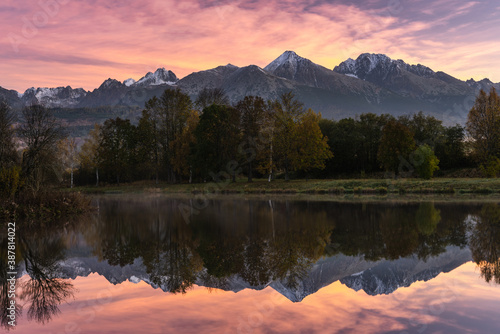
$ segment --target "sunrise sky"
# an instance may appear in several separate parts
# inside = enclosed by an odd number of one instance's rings
[[[371,0],[364,1],[332,0],[264,0],[242,1],[220,0],[209,1],[173,0],[2,0],[0,7],[0,86],[24,92],[29,87],[53,87],[65,85],[93,90],[109,77],[122,81],[130,77],[137,79],[159,67],[170,69],[180,78],[193,72],[231,63],[238,66],[254,64],[263,67],[286,50],[294,50],[300,55],[328,68],[332,68],[349,57],[356,58],[361,52],[384,53],[393,58],[400,58],[410,63],[420,63],[465,80],[471,77],[478,80],[487,77],[496,82],[500,81],[500,3],[496,0],[475,1],[445,0]]]

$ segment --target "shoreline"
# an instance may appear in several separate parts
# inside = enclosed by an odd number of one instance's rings
[[[380,196],[389,195],[393,196],[410,195],[481,195],[500,194],[500,179],[488,179],[484,178],[472,179],[465,178],[461,179],[442,178],[430,180],[414,179],[354,179],[332,180],[293,180],[289,181],[279,180],[268,182],[263,178],[250,183],[240,178],[236,183],[228,182],[213,182],[190,184],[174,184],[147,182],[147,181],[116,185],[77,187],[65,190],[80,192],[87,194],[153,193],[174,194],[244,194],[267,195],[291,194],[314,195],[350,195],[371,196],[376,195]]]

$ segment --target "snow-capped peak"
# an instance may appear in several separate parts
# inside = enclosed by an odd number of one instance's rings
[[[284,53],[277,58],[264,68],[264,70],[265,70],[272,73],[273,72],[279,67],[283,65],[288,63],[291,67],[296,68],[298,63],[301,62],[308,61],[308,60],[299,56],[293,51],[285,51]]]
[[[178,80],[176,76],[172,71],[168,70],[168,71],[164,68],[158,68],[154,73],[148,72],[144,77],[137,81],[134,85],[146,86],[151,85],[156,85],[167,84],[171,85],[175,84]]]
[[[394,60],[383,54],[377,54],[363,53],[355,60],[350,58],[340,64],[334,68],[334,71],[347,75],[354,75],[363,79],[368,75],[369,75],[373,72],[384,77],[391,71],[398,70],[404,70],[423,77],[433,77],[436,73],[429,68],[420,64],[416,65],[410,65],[401,60]]]
[[[131,78],[125,80],[124,79],[123,84],[128,87],[136,83],[135,79]]]

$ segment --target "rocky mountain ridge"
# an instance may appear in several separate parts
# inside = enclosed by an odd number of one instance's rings
[[[423,111],[451,123],[464,122],[479,89],[489,90],[492,86],[500,90],[500,83],[493,83],[489,79],[461,81],[443,72],[433,70],[423,65],[411,65],[401,60],[394,60],[385,55],[364,53],[354,60],[350,58],[330,70],[296,54],[292,51],[287,51],[263,68],[253,65],[238,67],[230,64],[203,71],[195,72],[179,80],[172,71],[162,68],[148,73],[137,81],[131,78],[122,82],[111,78],[104,81],[101,86],[91,91],[68,86],[53,88],[31,88],[22,93],[0,87],[0,96],[15,108],[34,103],[40,103],[52,108],[94,108],[106,106],[142,108],[147,100],[154,96],[159,96],[167,88],[177,87],[188,94],[194,99],[203,88],[221,88],[225,90],[231,102],[236,102],[247,95],[258,95],[266,99],[272,99],[287,91],[292,91],[306,106],[322,113],[324,117],[337,119],[367,112],[382,113],[390,113],[394,115]]]

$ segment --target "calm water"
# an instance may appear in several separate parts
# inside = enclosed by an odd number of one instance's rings
[[[76,222],[69,222],[56,229],[20,230],[17,236],[20,277],[17,281],[19,310],[16,333],[500,333],[500,205],[494,202],[362,202],[322,200],[306,201],[292,198],[224,197],[201,201],[196,198],[175,198],[151,195],[117,196],[95,197],[96,212]],[[6,270],[1,269],[2,330],[5,330]],[[2,232],[2,268],[6,267],[6,235]]]

